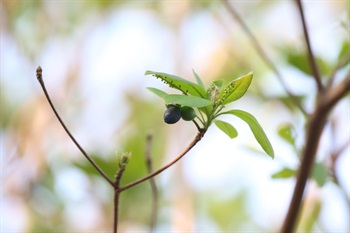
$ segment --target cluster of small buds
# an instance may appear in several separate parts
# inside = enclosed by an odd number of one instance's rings
[[[226,99],[229,95],[231,95],[235,85],[234,82],[232,82],[228,84],[223,91],[223,94],[217,103],[219,105],[221,105]]]
[[[211,96],[212,91],[216,88],[216,85],[213,83],[212,82],[207,90],[207,95],[210,96]]]
[[[158,79],[161,79],[161,81],[168,85],[169,85],[169,87],[177,89],[181,91],[185,94],[187,94],[188,90],[184,92],[181,88],[181,85],[178,86],[173,83],[173,81],[168,81],[166,77],[161,75],[156,74],[152,75]]]

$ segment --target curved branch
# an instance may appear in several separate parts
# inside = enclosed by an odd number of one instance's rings
[[[198,133],[193,141],[188,145],[186,149],[185,149],[173,160],[161,168],[140,179],[135,181],[128,184],[123,187],[119,188],[119,192],[121,192],[130,188],[138,184],[148,180],[162,172],[173,165],[178,161],[198,143],[204,135],[206,131],[204,130],[203,130],[199,132]]]
[[[74,143],[85,157],[93,166],[103,177],[110,185],[114,187],[114,183],[113,182],[102,170],[92,159],[85,151],[81,146],[70,132],[59,115],[55,108],[47,91],[42,77],[42,68],[39,66],[36,71],[36,75],[39,82],[43,90],[47,100],[49,103],[55,115],[59,121],[66,132]]]

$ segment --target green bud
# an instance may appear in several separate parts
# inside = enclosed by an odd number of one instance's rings
[[[118,161],[120,169],[121,168],[125,168],[128,163],[131,156],[131,152],[122,152],[122,154],[118,156]]]

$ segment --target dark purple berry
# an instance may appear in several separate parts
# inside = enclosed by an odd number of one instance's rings
[[[164,114],[164,119],[165,123],[169,124],[173,124],[179,121],[181,117],[181,113],[180,108],[175,106],[168,107]]]

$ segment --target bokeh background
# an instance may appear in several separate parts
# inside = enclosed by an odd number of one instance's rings
[[[156,180],[159,190],[159,214],[155,232],[276,232],[281,226],[288,208],[296,178],[275,179],[271,177],[284,168],[297,169],[300,161],[298,155],[303,148],[306,119],[291,102],[277,78],[255,51],[249,39],[221,1],[191,1],[183,0],[151,1],[67,1],[26,1],[2,0],[1,5],[1,95],[1,232],[110,232],[113,224],[113,191],[84,158],[68,137],[54,116],[36,79],[35,70],[40,64],[47,88],[58,111],[75,137],[111,178],[117,168],[117,155],[125,151],[133,152],[122,181],[123,185],[147,174],[145,160],[146,134],[153,133],[152,152],[154,167],[157,168],[169,161],[185,148],[196,134],[196,127],[190,122],[181,121],[173,126],[163,123],[164,102],[145,89],[150,86],[169,91],[167,86],[150,76],[143,76],[146,70],[167,72],[193,81],[192,68],[196,71],[207,86],[215,79],[230,81],[253,70],[254,79],[248,92],[243,98],[227,107],[248,111],[256,117],[266,132],[275,150],[275,160],[265,155],[245,123],[232,117],[222,118],[233,124],[238,130],[239,136],[232,140],[213,126],[197,146],[178,163],[158,176]],[[350,147],[349,94],[333,111],[322,138],[317,157],[320,175],[309,182],[298,232],[349,232]],[[248,25],[268,55],[281,72],[290,90],[299,97],[308,112],[312,112],[316,88],[307,66],[305,47],[299,15],[294,1],[230,1],[232,5]],[[341,58],[349,56],[349,0],[314,1],[304,3],[311,41],[325,80],[330,76]],[[151,207],[150,183],[146,182],[122,193],[120,211],[120,231],[125,232],[149,232]],[[350,71],[348,61],[335,75],[335,83]],[[292,146],[281,135],[281,129],[290,129],[295,142]],[[338,150],[335,164],[332,159]]]

